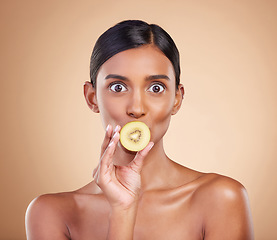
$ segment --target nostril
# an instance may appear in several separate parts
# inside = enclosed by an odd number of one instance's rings
[[[145,106],[142,100],[143,100],[141,93],[136,93],[138,94],[134,94],[130,100],[126,110],[127,115],[133,118],[140,118],[140,117],[145,115]]]
[[[145,115],[144,113],[129,113],[128,115],[133,118],[139,118]]]
[[[127,110],[127,115],[128,115],[133,118],[139,118],[145,115],[145,111],[142,109],[136,109],[136,110],[134,109],[130,110],[130,108],[128,112]]]

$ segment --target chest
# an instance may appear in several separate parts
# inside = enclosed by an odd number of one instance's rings
[[[156,240],[154,239],[163,240],[173,239],[176,240],[197,240],[201,239],[201,220],[196,208],[192,206],[190,198],[175,199],[156,196],[145,196],[140,202],[136,219],[136,223],[134,229],[134,240]],[[75,219],[69,225],[70,233],[73,240],[85,240],[89,239],[102,240],[106,239],[109,223],[109,211],[110,211],[108,203],[104,201],[95,201],[86,206],[75,213]]]
[[[191,198],[178,198],[174,199],[165,197],[163,198],[157,198],[155,202],[151,199],[147,201],[147,199],[141,203],[137,216],[136,223],[134,231],[134,240],[140,240],[157,239],[161,240],[166,239],[182,240],[184,239],[189,240],[200,239],[201,227],[201,221],[200,216],[197,210],[192,206],[191,202]]]

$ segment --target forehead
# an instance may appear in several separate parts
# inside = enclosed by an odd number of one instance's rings
[[[174,70],[172,65],[169,59],[164,55],[162,51],[155,46],[151,45],[147,45],[141,47],[127,50],[119,53],[115,55],[106,61],[101,67],[98,74],[98,78],[103,79],[109,74],[117,74],[125,76],[130,78],[137,77],[145,77],[145,76],[161,74],[166,75],[170,78],[173,82],[175,78]]]

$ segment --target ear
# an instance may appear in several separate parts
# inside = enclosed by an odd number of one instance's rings
[[[181,106],[183,98],[184,98],[184,86],[181,84],[179,84],[178,89],[176,91],[175,100],[171,115],[175,115],[179,110]]]
[[[84,96],[89,107],[92,110],[96,113],[99,113],[99,110],[97,102],[96,93],[96,89],[93,87],[91,82],[86,81],[84,85]]]

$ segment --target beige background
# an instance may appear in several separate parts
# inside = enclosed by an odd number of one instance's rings
[[[104,132],[98,115],[90,111],[85,102],[82,92],[82,83],[89,78],[89,60],[93,44],[99,35],[110,26],[124,19],[141,19],[161,25],[169,32],[176,42],[181,54],[182,81],[186,90],[185,100],[181,110],[173,119],[170,129],[165,139],[167,152],[170,157],[187,166],[202,171],[220,173],[234,178],[242,182],[248,190],[255,226],[255,235],[257,240],[276,240],[277,192],[276,158],[277,154],[277,66],[277,26],[277,1],[264,0],[234,1],[213,0],[192,1],[162,0],[119,1],[26,0],[1,1],[0,10],[1,23],[1,91],[0,95],[1,111],[1,173],[0,240],[25,239],[24,224],[24,216],[26,208],[32,199],[43,193],[73,190],[82,186],[91,180],[91,173],[98,160],[99,149]]]

